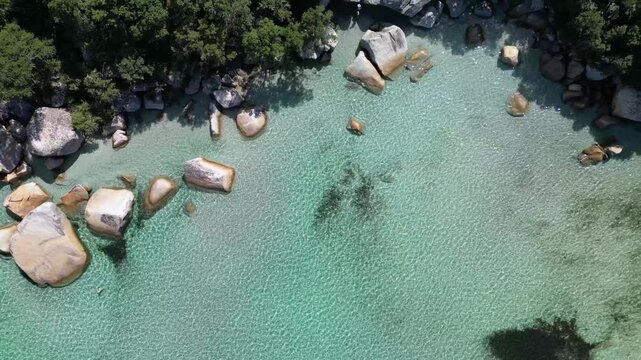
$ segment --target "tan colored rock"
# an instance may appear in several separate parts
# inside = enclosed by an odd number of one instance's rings
[[[378,72],[378,71],[365,55],[366,54],[361,50],[352,63],[346,68],[345,73],[347,78],[359,84],[375,94],[380,94],[383,90],[385,86],[385,81]]]
[[[148,214],[156,211],[163,207],[171,199],[178,189],[178,184],[171,178],[163,176],[159,176],[151,180],[145,195],[144,209]]]
[[[26,216],[18,226],[10,241],[10,251],[16,263],[27,276],[39,285],[64,286],[76,280],[84,271],[87,265],[89,257],[68,219],[56,205],[50,202],[46,202],[36,208]]]
[[[368,51],[373,63],[377,66],[383,76],[388,76],[394,72],[405,63],[408,48],[406,38],[404,32],[398,26],[393,25],[382,28],[380,31],[375,31],[369,30],[365,32],[360,42],[361,47]]]
[[[187,161],[184,165],[184,177],[186,182],[191,185],[205,189],[222,191],[227,192],[231,192],[235,177],[235,171],[232,167],[200,157]]]
[[[6,255],[10,254],[10,249],[9,245],[11,237],[15,232],[17,228],[17,224],[15,222],[4,226],[0,228],[0,254]]]
[[[593,124],[596,128],[603,129],[620,123],[620,119],[617,118],[613,116],[607,115],[602,115],[593,122]]]
[[[137,184],[137,180],[136,176],[132,175],[119,175],[118,178],[126,187],[131,189],[135,188]]]
[[[90,198],[85,209],[85,220],[90,229],[97,233],[113,237],[120,238],[123,236],[132,215],[134,200],[134,195],[130,190],[122,189],[111,189],[103,188],[96,191]]]
[[[68,215],[76,213],[80,208],[81,205],[88,201],[90,197],[89,195],[90,189],[89,189],[82,185],[74,185],[70,191],[66,194],[61,197],[61,201],[59,207]]]
[[[51,196],[43,190],[40,186],[33,182],[29,182],[20,186],[5,198],[3,205],[12,214],[20,218],[24,218],[28,213],[40,205],[51,200]]]
[[[609,157],[605,150],[598,144],[594,144],[589,147],[583,150],[581,154],[579,154],[578,159],[582,166],[587,166],[596,165],[609,159]]]
[[[529,102],[521,93],[517,91],[512,94],[509,99],[508,112],[513,116],[524,116],[528,112],[529,108]]]
[[[500,60],[505,64],[510,66],[515,67],[518,65],[519,61],[519,49],[515,46],[507,45],[502,48],[500,55]]]
[[[11,173],[7,174],[3,180],[6,183],[14,184],[25,178],[29,177],[31,175],[32,171],[31,167],[24,161],[14,169]]]
[[[254,137],[263,131],[267,123],[268,117],[266,112],[260,109],[256,108],[246,109],[241,111],[237,114],[236,121],[237,126],[241,133],[246,137]]]
[[[365,125],[358,119],[354,117],[351,117],[348,123],[347,128],[349,131],[357,135],[363,135],[365,130]]]
[[[183,210],[185,214],[189,216],[193,216],[197,211],[197,208],[193,201],[189,200],[183,204]]]

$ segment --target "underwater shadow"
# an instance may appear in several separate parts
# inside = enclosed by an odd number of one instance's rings
[[[295,107],[313,99],[313,89],[305,85],[309,77],[309,70],[300,66],[290,65],[282,68],[276,71],[270,70],[259,71],[251,80],[245,103],[246,106],[258,105],[262,106],[268,110],[277,111],[284,107]]]

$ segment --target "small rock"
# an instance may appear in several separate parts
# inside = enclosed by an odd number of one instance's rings
[[[7,174],[3,180],[5,183],[14,184],[23,179],[31,175],[32,171],[31,167],[24,161],[18,165],[11,173]]]
[[[184,213],[189,216],[193,216],[196,213],[197,209],[195,204],[190,200],[188,200],[188,201],[184,203],[183,208]]]
[[[237,114],[236,121],[237,126],[241,133],[246,137],[254,137],[263,131],[267,123],[268,118],[267,114],[264,110],[257,108],[252,108],[250,109],[246,109],[241,111]]]
[[[228,74],[224,74],[224,75],[221,80],[222,85],[227,87],[231,87],[234,85],[233,82],[233,78]]]
[[[584,72],[585,70],[585,66],[581,63],[575,60],[571,60],[568,62],[566,74],[567,78],[571,79],[575,79],[580,77]]]
[[[129,141],[129,139],[125,131],[121,130],[118,130],[113,134],[112,139],[112,146],[114,149],[118,149],[123,147],[127,145]]]
[[[114,115],[112,119],[111,124],[106,130],[106,135],[111,135],[115,132],[119,130],[123,130],[123,131],[127,129],[127,118],[125,113],[121,113]]]
[[[363,123],[355,117],[351,117],[348,123],[347,128],[349,131],[356,135],[364,135],[365,127],[364,123]]]
[[[0,173],[7,173],[13,171],[17,167],[21,160],[23,152],[23,146],[14,139],[10,132],[5,129],[1,124],[0,126]]]
[[[39,285],[64,286],[74,281],[84,272],[89,258],[71,223],[55,204],[47,202],[36,208],[24,218],[17,228],[10,241],[10,251],[17,265],[28,277]]]
[[[242,96],[237,90],[233,89],[222,89],[214,91],[214,97],[221,106],[226,109],[237,107],[241,104],[244,100]]]
[[[512,94],[509,99],[508,113],[515,117],[524,116],[528,112],[529,108],[529,102],[521,93],[517,91]]]
[[[515,46],[507,45],[502,48],[500,55],[500,60],[505,64],[510,66],[515,67],[518,65],[519,61],[519,49]]]
[[[103,188],[96,191],[90,198],[85,209],[85,221],[91,230],[100,234],[120,238],[122,237],[131,218],[134,201],[134,195],[130,190],[122,189],[118,190]]]
[[[449,13],[450,17],[454,18],[458,18],[459,17],[466,11],[470,4],[470,0],[445,0]]]
[[[150,215],[164,206],[178,190],[178,185],[172,178],[161,176],[151,180],[145,195],[144,209],[146,213]]]
[[[118,178],[127,188],[131,189],[135,188],[137,184],[137,180],[136,176],[130,175],[119,175]]]
[[[227,192],[231,192],[233,186],[235,175],[235,170],[232,168],[226,165],[200,157],[187,161],[184,165],[184,175],[185,181],[189,184],[197,187],[211,190],[215,190]]]
[[[215,138],[220,137],[222,130],[222,118],[223,114],[218,108],[215,102],[212,101],[209,106],[210,135]]]
[[[582,93],[583,92],[583,88],[581,84],[575,83],[568,85],[568,89],[569,91],[580,92]]]
[[[485,36],[484,31],[480,24],[473,24],[475,25],[468,26],[466,30],[465,37],[465,43],[469,46],[473,47],[477,46],[481,44],[485,41]]]
[[[579,99],[579,98],[583,97],[583,96],[582,92],[580,92],[569,90],[567,90],[563,92],[562,98],[563,102],[567,102],[571,100]]]
[[[590,166],[598,164],[605,161],[609,159],[609,157],[604,149],[598,144],[595,144],[583,150],[581,154],[578,157],[580,164],[584,166]]]
[[[40,186],[33,182],[21,185],[4,199],[3,205],[10,213],[20,218],[23,218],[32,210],[44,203],[51,200],[51,196],[43,190]]]
[[[437,1],[432,4],[425,7],[414,17],[410,19],[411,23],[416,26],[423,27],[429,29],[433,28],[440,20],[444,9],[444,5],[441,1]]]
[[[202,80],[202,91],[207,95],[213,95],[213,91],[218,90],[221,88],[222,80],[220,76],[218,75],[213,75]]]
[[[66,194],[61,197],[59,206],[63,212],[69,216],[75,214],[80,210],[80,206],[89,200],[90,196],[89,195],[90,189],[82,185],[74,185],[70,191]]]
[[[50,84],[50,88],[48,90],[48,94],[43,100],[46,105],[55,108],[59,108],[65,105],[66,100],[67,88],[65,84],[59,81],[55,81]]]
[[[184,89],[186,95],[194,95],[200,91],[201,87],[201,82],[202,78],[201,73],[197,72],[193,74],[192,75],[188,83],[185,87],[185,91]]]
[[[142,106],[142,103],[139,96],[136,94],[128,91],[121,94],[114,102],[114,108],[117,113],[125,112],[130,113],[136,112],[140,110]]]

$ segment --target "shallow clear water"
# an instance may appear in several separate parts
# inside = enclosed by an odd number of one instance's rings
[[[143,191],[148,180],[159,174],[180,178],[184,161],[201,155],[236,167],[238,177],[232,194],[201,193],[183,186],[171,203],[149,220],[132,222],[121,247],[92,235],[80,221],[78,230],[93,259],[80,280],[65,288],[37,288],[20,275],[12,260],[0,260],[0,359],[290,358],[429,359],[490,359],[486,337],[496,330],[529,325],[537,318],[576,318],[581,335],[589,342],[604,342],[595,352],[595,359],[634,359],[640,352],[641,255],[640,158],[628,150],[621,159],[588,169],[579,167],[574,156],[596,137],[587,126],[594,113],[575,114],[560,103],[561,87],[541,78],[537,70],[538,52],[529,52],[525,64],[513,72],[497,64],[497,55],[503,40],[528,42],[529,32],[484,21],[490,40],[485,47],[466,51],[461,43],[467,19],[447,23],[431,33],[405,28],[412,48],[428,45],[434,57],[435,68],[417,85],[404,73],[378,96],[347,86],[342,74],[371,18],[362,17],[359,26],[343,25],[332,65],[284,76],[255,90],[252,101],[269,106],[271,119],[266,132],[254,140],[241,139],[231,118],[225,117],[222,139],[211,141],[206,122],[206,99],[200,98],[200,119],[194,126],[177,121],[178,105],[169,110],[169,120],[157,121],[155,112],[134,123],[130,145],[115,152],[107,142],[88,147],[66,172],[66,184],[58,186],[48,175],[36,180],[58,197],[76,183],[118,187],[117,174],[137,174],[139,191]],[[505,112],[507,96],[519,87],[533,102],[532,111],[524,118],[512,118]],[[352,114],[367,122],[366,136],[354,137],[344,127]],[[633,151],[636,129],[629,126],[613,131]],[[190,199],[199,207],[195,217],[184,216],[181,206]],[[0,193],[3,198],[11,189],[2,187]],[[3,212],[0,222],[10,221]]]

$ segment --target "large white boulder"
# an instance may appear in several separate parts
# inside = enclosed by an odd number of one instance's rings
[[[514,67],[518,65],[519,61],[519,49],[515,46],[507,45],[502,48],[500,55],[500,60],[505,64]]]
[[[640,91],[628,86],[620,86],[617,90],[612,101],[612,114],[616,116],[634,121],[641,121],[641,91]]]
[[[88,260],[88,255],[68,219],[56,205],[50,202],[46,202],[35,209],[20,222],[10,241],[10,251],[16,263],[29,278],[40,285],[63,286],[72,282],[78,278],[86,268]]]
[[[118,238],[122,237],[131,218],[134,201],[134,195],[130,190],[124,189],[113,189],[103,188],[96,191],[90,198],[85,209],[85,220],[90,229],[100,234]]]
[[[252,108],[250,109],[245,109],[241,111],[237,114],[236,121],[237,126],[241,133],[246,137],[253,137],[259,134],[265,128],[268,118],[267,114],[264,110],[257,108]]]
[[[372,63],[368,60],[363,51],[360,51],[352,63],[346,68],[345,73],[347,78],[361,85],[370,91],[376,94],[380,94],[383,90],[385,85],[385,81],[378,72]]]
[[[222,119],[223,113],[217,108],[216,102],[212,101],[209,106],[210,135],[215,138],[220,136],[222,132]]]
[[[32,182],[21,185],[17,188],[4,199],[3,206],[12,214],[20,218],[23,218],[31,211],[42,204],[51,200],[51,196],[43,190],[40,186],[33,182]]]
[[[407,41],[404,32],[398,26],[392,25],[383,28],[379,31],[368,30],[361,39],[360,44],[369,54],[373,62],[380,71],[382,75],[387,76],[391,74],[404,64],[408,48]]]
[[[8,130],[7,130],[0,124],[0,173],[8,173],[14,170],[18,165],[22,157],[23,147],[13,137]]]
[[[184,167],[184,178],[187,183],[194,186],[206,189],[222,191],[227,192],[231,192],[233,186],[235,175],[235,171],[232,167],[213,161],[200,157],[185,162]]]
[[[43,107],[36,109],[27,127],[27,140],[31,154],[44,157],[57,156],[63,156],[72,154],[79,150],[84,140],[84,136],[73,129],[71,114],[65,109]]]

